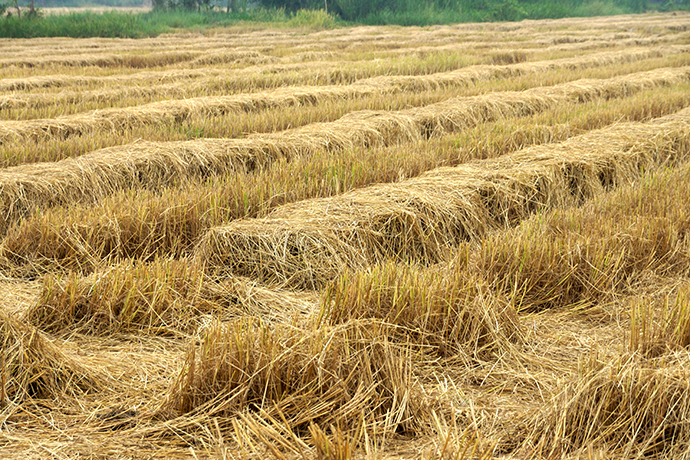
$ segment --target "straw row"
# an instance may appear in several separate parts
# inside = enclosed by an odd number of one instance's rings
[[[83,114],[70,115],[53,119],[10,121],[0,121],[0,143],[25,139],[65,139],[72,136],[104,131],[121,132],[137,126],[150,125],[166,126],[179,124],[193,116],[204,118],[223,115],[234,112],[257,112],[276,108],[303,105],[314,105],[331,100],[360,98],[380,93],[379,87],[358,85],[354,86],[312,87],[279,89],[269,92],[244,94],[229,96],[211,96],[187,99],[155,102],[133,107],[105,109]]]
[[[217,71],[205,69],[203,70],[177,70],[155,71],[145,71],[132,74],[104,76],[74,75],[43,75],[20,78],[9,78],[0,80],[0,92],[29,91],[42,88],[60,88],[72,86],[84,86],[100,84],[107,86],[114,84],[129,84],[136,85],[157,83],[161,84],[196,78],[200,78],[209,74],[214,75]]]
[[[282,204],[313,198],[330,196],[375,183],[391,182],[418,175],[441,165],[452,165],[475,159],[493,158],[533,145],[561,141],[590,130],[604,127],[618,120],[644,121],[670,114],[690,105],[690,94],[682,90],[683,85],[641,92],[631,97],[603,103],[597,100],[579,106],[575,103],[563,104],[535,116],[480,125],[460,135],[443,136],[409,150],[395,146],[366,150],[356,149],[334,155],[324,152],[286,162],[265,171],[215,178],[204,183],[187,183],[180,187],[146,191],[132,190],[118,192],[100,201],[97,207],[85,204],[47,209],[33,215],[10,228],[0,246],[1,268],[17,277],[48,270],[89,272],[101,264],[123,259],[151,260],[157,257],[181,257],[189,253],[198,239],[209,227],[223,224],[233,219],[248,217],[262,217]],[[548,119],[549,125],[541,124]]]
[[[210,139],[164,143],[140,143],[106,149],[76,158],[59,162],[18,166],[0,171],[0,204],[5,213],[0,229],[4,232],[11,223],[27,214],[33,209],[77,202],[93,202],[118,190],[129,188],[160,187],[188,178],[202,178],[239,169],[246,170],[267,167],[276,159],[307,155],[319,150],[333,151],[363,147],[392,145],[397,143],[424,140],[430,136],[465,129],[484,122],[515,116],[525,116],[542,111],[562,102],[624,96],[644,89],[686,81],[690,75],[688,68],[663,69],[604,80],[587,80],[520,92],[506,92],[474,97],[454,99],[426,107],[395,112],[355,112],[331,123],[318,123],[280,133],[256,136],[245,139]]]
[[[361,82],[369,84],[391,85],[407,91],[418,91],[459,85],[467,85],[480,80],[500,79],[522,75],[538,74],[549,71],[562,69],[573,70],[584,68],[601,67],[689,52],[690,48],[681,45],[661,48],[639,49],[603,52],[570,58],[566,58],[532,62],[520,62],[515,64],[501,65],[481,65],[473,66],[446,73],[417,77],[409,76],[375,77]]]
[[[188,61],[197,58],[199,53],[174,51],[169,52],[142,54],[84,54],[64,56],[52,56],[0,59],[0,68],[14,66],[18,67],[35,68],[54,66],[81,67],[91,66],[108,67],[143,68],[163,66]]]
[[[588,133],[559,144],[538,146],[496,159],[472,163],[452,168],[439,168],[416,178],[393,184],[383,184],[353,191],[336,197],[300,202],[278,208],[267,218],[241,220],[210,229],[197,246],[196,257],[215,274],[232,273],[261,281],[304,288],[319,288],[346,269],[360,269],[384,260],[412,260],[431,264],[442,259],[446,250],[465,240],[478,240],[489,231],[514,225],[537,210],[574,205],[605,190],[636,179],[645,171],[663,164],[684,159],[690,147],[690,108],[650,123],[627,123]]]
[[[551,70],[584,68],[608,65],[685,52],[684,47],[674,47],[667,51],[645,50],[611,52],[583,57],[501,66],[475,66],[452,72],[423,76],[395,77],[391,76],[371,78],[346,86],[302,87],[231,96],[207,97],[158,102],[127,108],[115,108],[42,120],[0,121],[0,143],[21,139],[64,138],[75,135],[84,135],[98,131],[109,131],[118,132],[136,126],[153,124],[160,125],[178,124],[194,115],[202,117],[217,116],[229,112],[258,111],[295,105],[314,105],[329,100],[338,100],[344,98],[359,98],[376,93],[383,94],[404,91],[421,91],[453,86],[464,86],[480,80],[503,78],[512,76],[544,72]]]

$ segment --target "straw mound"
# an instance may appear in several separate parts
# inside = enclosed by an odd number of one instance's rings
[[[18,403],[31,398],[53,398],[61,394],[95,390],[101,386],[105,377],[75,357],[68,354],[41,332],[2,311],[0,317],[0,338],[1,342],[0,353],[0,405],[4,406],[9,402]]]
[[[164,66],[194,59],[199,53],[173,51],[168,52],[141,54],[85,54],[62,56],[50,56],[23,58],[9,58],[0,60],[0,68],[15,66],[20,67],[37,68],[54,66],[58,65],[72,67],[83,67],[87,66],[110,67],[141,68]]]
[[[287,428],[291,433],[306,434],[309,424],[334,425],[348,431],[365,423],[379,426],[380,432],[395,431],[415,432],[429,414],[417,401],[410,355],[389,343],[379,324],[359,322],[310,330],[303,327],[278,325],[273,328],[251,319],[243,319],[227,324],[218,324],[209,330],[199,346],[190,350],[183,368],[170,389],[166,406],[181,414],[192,413],[225,417],[242,413],[249,417],[256,413],[264,420],[277,420],[280,432]]]
[[[177,80],[185,80],[208,75],[209,71],[205,70],[176,70],[154,71],[145,71],[132,74],[103,76],[69,75],[60,74],[11,79],[3,79],[0,83],[0,92],[28,91],[40,88],[58,88],[70,86],[76,86],[99,85],[108,86],[113,83],[122,84],[160,84]]]
[[[353,320],[375,319],[397,327],[392,332],[403,336],[411,343],[432,345],[442,355],[466,354],[473,359],[490,356],[502,350],[506,342],[522,340],[519,320],[513,307],[504,299],[496,297],[488,288],[482,279],[466,271],[430,269],[418,269],[391,264],[386,264],[367,271],[343,275],[326,290],[322,310],[325,320],[335,325]]]
[[[360,269],[372,263],[393,259],[434,263],[442,259],[445,249],[467,239],[478,239],[488,230],[518,221],[534,209],[548,204],[562,206],[573,203],[566,182],[540,193],[533,184],[536,167],[517,180],[503,180],[487,168],[463,166],[395,184],[384,184],[361,189],[336,197],[310,200],[280,207],[266,219],[246,219],[233,222],[226,226],[212,228],[203,236],[196,249],[198,259],[214,271],[229,272],[270,283],[275,282],[307,288],[318,288],[340,273],[343,268]],[[558,175],[552,174],[543,181],[560,179]]]
[[[545,87],[534,88],[518,92],[509,91],[466,98],[457,98],[424,107],[402,111],[415,119],[416,123],[422,127],[422,133],[427,137],[462,130],[481,123],[512,117],[524,117],[544,111],[562,102],[569,101],[582,103],[598,99],[607,99],[628,96],[646,89],[667,85],[671,85],[687,81],[690,77],[690,67],[672,68],[664,68],[606,79],[586,79]]]
[[[146,207],[141,205],[141,192],[135,191],[102,201],[105,207],[117,211],[104,213],[100,207],[95,214],[93,208],[79,207],[60,208],[63,212],[46,212],[22,221],[9,230],[0,244],[0,268],[4,273],[17,277],[29,277],[37,274],[68,270],[86,274],[109,262],[131,258],[144,261],[153,259],[158,256],[181,257],[192,249],[198,237],[208,226],[204,217],[209,204],[197,195],[193,199],[171,206],[175,201],[174,191],[169,191],[148,199]]]
[[[158,188],[186,178],[201,178],[233,171],[237,169],[250,170],[260,165],[266,166],[276,159],[293,152],[270,140],[248,139],[206,139],[184,142],[160,143],[141,142],[124,147],[115,147],[102,150],[74,159],[68,159],[55,163],[46,163],[7,168],[0,171],[0,207],[5,210],[0,226],[0,231],[5,233],[8,225],[19,218],[28,214],[31,209],[63,205],[79,202],[94,202],[118,190],[130,188]]]
[[[0,173],[0,205],[7,211],[0,225],[0,232],[5,231],[11,222],[26,215],[31,208],[52,206],[62,203],[93,201],[116,190],[131,187],[159,187],[186,178],[202,178],[214,174],[221,174],[239,168],[246,170],[269,166],[277,158],[311,154],[318,150],[337,150],[418,141],[433,135],[460,130],[488,121],[514,116],[526,116],[546,109],[560,102],[589,99],[595,97],[615,97],[659,85],[676,83],[690,78],[690,70],[683,68],[656,70],[608,80],[590,80],[519,92],[507,92],[452,100],[426,107],[396,112],[378,112],[364,111],[350,114],[334,122],[313,124],[276,134],[258,136],[247,139],[211,139],[165,143],[141,143],[101,150],[75,159],[68,159],[55,163],[34,164],[4,169]],[[57,133],[64,127],[53,126]]]
[[[504,157],[448,168],[439,168],[416,178],[393,184],[380,184],[333,197],[303,201],[278,208],[268,218],[237,220],[225,226],[211,228],[202,238],[196,248],[196,258],[215,273],[232,273],[270,283],[278,283],[304,288],[319,288],[346,269],[361,269],[372,263],[388,260],[412,260],[431,264],[441,259],[445,250],[464,240],[478,240],[490,230],[514,225],[539,209],[560,208],[577,204],[606,190],[638,178],[643,171],[685,157],[690,146],[690,111],[686,109],[655,123],[628,123],[589,133],[559,144],[533,147]]]
[[[155,331],[180,330],[189,330],[200,315],[220,309],[218,302],[223,300],[222,290],[204,282],[202,274],[184,262],[172,263],[158,261],[151,264],[141,264],[124,263],[85,278],[74,275],[65,280],[52,276],[47,277],[43,283],[42,290],[36,303],[26,314],[27,320],[44,330],[56,332],[77,329],[93,333],[139,330]]]
[[[312,303],[307,299],[258,287],[247,280],[230,278],[218,283],[208,281],[197,267],[183,260],[158,260],[151,263],[125,262],[83,278],[75,274],[65,279],[52,275],[45,277],[39,298],[26,314],[27,320],[44,330],[58,332],[77,330],[92,334],[128,331],[154,333],[188,332],[194,330],[207,314],[227,318],[246,315],[272,318],[285,314],[288,310],[292,314],[309,309]]]
[[[255,65],[279,61],[276,57],[263,54],[257,51],[239,51],[231,48],[207,53],[193,60],[189,65],[196,66],[208,66],[232,63],[236,64]]]
[[[57,106],[61,107],[72,106],[80,107],[84,104],[95,103],[107,105],[131,98],[147,99],[157,97],[169,99],[176,98],[183,98],[189,94],[189,82],[182,85],[174,85],[166,84],[150,86],[118,86],[112,88],[89,91],[69,91],[65,90],[58,93],[42,93],[14,94],[0,96],[0,110],[23,108],[37,109],[43,107]]]
[[[638,455],[647,457],[684,458],[690,448],[690,385],[687,355],[646,362],[632,358],[618,361],[605,366],[590,364],[575,381],[567,385],[553,403],[553,407],[545,414],[538,414],[530,423],[537,427],[533,436],[543,447],[543,452],[559,455],[584,446],[605,446],[611,451],[626,452],[626,457]]]

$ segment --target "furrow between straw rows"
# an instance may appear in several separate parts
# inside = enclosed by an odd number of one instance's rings
[[[450,168],[439,168],[416,178],[394,184],[383,184],[353,191],[340,196],[294,203],[277,209],[268,218],[241,220],[210,229],[197,246],[196,256],[213,274],[229,273],[252,278],[265,283],[278,283],[301,288],[318,288],[346,269],[358,269],[383,260],[412,260],[428,263],[439,262],[448,248],[467,240],[477,240],[491,230],[513,225],[538,210],[575,205],[606,190],[636,179],[644,172],[661,165],[685,159],[690,148],[690,108],[678,113],[649,123],[626,123],[588,133],[558,144],[533,147],[503,157]]]
[[[413,90],[417,91],[454,86],[464,86],[478,80],[505,78],[510,76],[543,72],[550,70],[602,66],[689,51],[687,47],[671,47],[666,50],[641,50],[600,53],[592,56],[498,66],[473,66],[456,71],[426,76],[397,76],[375,77],[344,86],[307,87],[287,88],[244,95],[193,98],[189,99],[156,102],[135,107],[107,109],[49,119],[10,121],[0,121],[0,144],[12,140],[53,138],[63,139],[72,136],[101,131],[119,132],[134,126],[156,124],[161,125],[178,124],[192,116],[215,116],[230,112],[257,111],[278,107],[309,104],[314,105],[329,100],[337,100],[345,98],[359,98],[374,94],[382,94]]]
[[[269,166],[275,159],[307,155],[319,150],[333,151],[358,147],[391,145],[397,143],[423,140],[433,135],[465,129],[488,121],[516,116],[526,116],[543,111],[561,102],[617,97],[658,86],[686,81],[690,78],[690,68],[663,69],[604,80],[585,80],[520,92],[505,92],[473,97],[453,99],[426,107],[394,112],[357,112],[330,123],[319,123],[279,133],[243,139],[211,139],[166,143],[141,143],[106,149],[76,158],[53,163],[41,163],[8,168],[0,171],[0,203],[5,214],[0,229],[4,232],[10,224],[35,209],[76,202],[91,202],[125,188],[158,188],[187,178],[202,178],[241,169],[249,171]]]

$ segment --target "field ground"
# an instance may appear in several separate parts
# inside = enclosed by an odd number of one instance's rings
[[[3,458],[48,458],[511,459],[690,458],[690,124],[690,14],[678,13],[416,28],[357,27],[316,32],[272,30],[169,35],[148,39],[63,39],[1,40],[0,77],[0,453]]]

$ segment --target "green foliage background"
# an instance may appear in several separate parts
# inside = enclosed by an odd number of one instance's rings
[[[20,18],[14,13],[16,5],[27,7],[32,0],[12,0],[10,4],[0,4],[0,37],[18,38],[59,36],[80,37],[146,37],[181,29],[201,30],[214,27],[222,27],[244,22],[262,22],[277,26],[320,29],[349,24],[370,24],[427,25],[465,22],[508,21],[579,16],[584,17],[653,11],[690,10],[690,0],[428,0],[153,0],[154,9],[150,12],[134,14],[113,12],[100,14],[92,13],[75,13],[61,16],[41,15],[39,8],[53,6],[89,6],[100,5],[123,6],[140,6],[143,0],[34,0],[39,12],[37,16],[29,17],[25,14]]]

